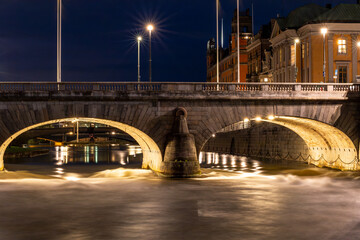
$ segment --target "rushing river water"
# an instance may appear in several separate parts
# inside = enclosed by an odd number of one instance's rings
[[[137,168],[140,164],[135,158],[136,153],[113,148],[108,151],[102,147],[92,150],[69,148],[65,151],[53,150],[49,155],[28,159],[22,159],[6,165],[9,172],[0,173],[0,240],[9,240],[54,239],[58,240],[87,239],[214,239],[325,239],[333,240],[360,239],[360,181],[358,173],[344,172],[327,169],[320,169],[301,163],[282,163],[257,161],[243,157],[205,153],[201,155],[203,177],[181,180],[159,178],[150,171]]]

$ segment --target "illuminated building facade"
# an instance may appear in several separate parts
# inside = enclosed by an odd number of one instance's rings
[[[238,71],[237,50],[237,10],[235,10],[234,15],[232,20],[230,42],[228,48],[220,48],[219,71],[219,82],[237,82]],[[252,30],[252,18],[250,15],[250,11],[249,9],[244,12],[240,12],[240,38],[239,36],[240,44],[240,78],[241,82],[245,82],[248,68],[247,66],[248,60],[246,49],[248,42],[253,35]],[[207,46],[207,82],[217,82],[216,51],[216,43],[214,39],[209,39]]]
[[[247,46],[248,62],[248,73],[246,77],[247,82],[267,82],[271,77],[271,73],[268,72],[271,70],[271,54],[270,43],[269,38],[270,40],[271,31],[276,20],[272,20],[269,24],[263,25],[258,33],[254,37],[250,39]]]
[[[329,5],[323,7],[315,4],[311,4],[298,8],[293,11],[285,18],[280,18],[276,19],[270,40],[272,48],[272,77],[270,81],[277,82],[310,82],[314,83],[325,82],[347,83],[356,82],[360,82],[359,50],[360,46],[360,5],[358,0],[358,4],[340,4],[333,8]]]

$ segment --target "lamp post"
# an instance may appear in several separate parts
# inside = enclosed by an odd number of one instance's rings
[[[325,28],[321,28],[321,32],[323,35],[323,54],[324,52],[323,57],[323,81],[325,84],[326,80],[326,58],[325,45],[325,41],[326,35],[328,31],[328,29],[324,27]]]
[[[219,0],[216,0],[216,31],[217,37],[216,41],[217,47],[216,46],[217,51],[216,56],[217,54],[217,83],[219,83],[219,75],[220,77],[219,68]],[[219,88],[219,85],[217,85],[217,88]]]
[[[298,74],[297,65],[297,44],[300,43],[299,37],[298,39],[297,37],[294,41],[295,55],[294,53],[295,57],[294,55],[295,59],[294,61],[295,71],[294,77],[295,79],[295,83],[297,79],[297,72]]]
[[[140,83],[141,76],[140,73],[140,50],[141,44],[140,46],[142,39],[142,37],[140,36],[137,37],[138,47],[138,82]]]
[[[151,24],[150,23],[147,27],[147,29],[149,32],[149,82],[152,82],[152,63],[151,46],[151,38],[152,34],[151,36],[153,29],[154,31],[154,26]]]
[[[239,13],[240,13],[239,6],[240,8],[239,0],[237,0],[237,41],[237,60],[238,74],[237,78],[238,78],[237,82],[240,83],[241,79],[239,78],[241,77],[240,72],[240,25],[239,27],[240,22],[240,18]]]
[[[360,50],[360,41],[357,42],[357,46]],[[356,81],[357,82],[359,82],[360,80],[359,76],[355,77],[357,78]]]
[[[62,24],[62,0],[57,0],[57,83],[61,83],[61,67],[62,69],[61,62],[61,40]]]

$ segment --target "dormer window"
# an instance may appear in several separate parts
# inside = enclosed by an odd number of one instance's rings
[[[339,39],[338,42],[338,54],[346,54],[347,52],[346,40],[344,39]]]

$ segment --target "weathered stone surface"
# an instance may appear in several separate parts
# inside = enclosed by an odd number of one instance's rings
[[[187,115],[187,111],[183,108],[178,108],[176,111],[174,125],[172,131],[168,137],[167,144],[165,149],[164,160],[165,167],[163,171],[165,175],[174,176],[174,177],[181,176],[185,177],[200,174],[200,167],[197,156],[198,156],[196,149],[195,140],[193,135],[189,133],[189,131],[186,119]]]
[[[288,116],[312,119],[337,127],[348,135],[359,150],[359,122],[358,95],[349,96],[341,92],[233,92],[218,92],[194,91],[184,92],[160,91],[156,92],[136,91],[127,92],[101,91],[78,92],[74,91],[26,91],[24,92],[0,92],[0,142],[2,147],[12,135],[25,128],[40,123],[60,119],[78,117],[104,119],[122,123],[138,130],[153,140],[159,150],[163,162],[163,158],[167,144],[166,140],[172,129],[174,121],[173,112],[178,106],[185,106],[188,112],[187,118],[189,131],[194,137],[196,154],[200,151],[211,136],[225,127],[240,121],[246,118],[253,119],[258,116],[264,118],[271,114],[278,116]],[[159,163],[156,170],[162,169]],[[145,163],[144,167],[149,167],[149,163]],[[0,168],[4,167],[0,162]]]

